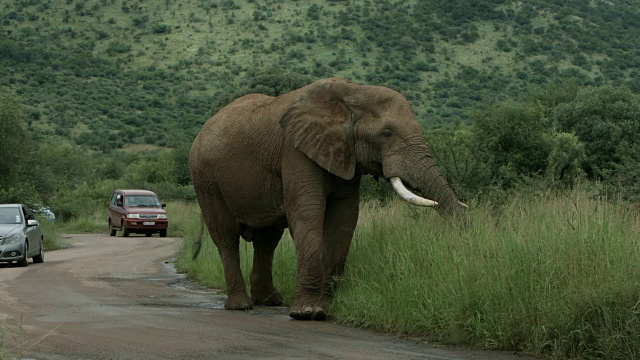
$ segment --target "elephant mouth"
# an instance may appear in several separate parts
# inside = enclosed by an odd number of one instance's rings
[[[363,175],[372,175],[377,182],[378,177],[382,176],[383,172],[382,168],[382,164],[378,162],[373,162],[375,163],[365,164],[359,164],[359,166],[360,170]]]

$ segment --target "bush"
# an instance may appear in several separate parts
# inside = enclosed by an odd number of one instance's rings
[[[119,40],[115,40],[110,42],[109,42],[105,51],[109,55],[115,55],[128,53],[132,50],[132,46]]]
[[[585,159],[585,149],[584,144],[580,141],[576,135],[567,133],[554,133],[551,143],[551,149],[548,160],[546,173],[551,182],[558,182],[564,186],[571,187],[575,185],[576,181],[584,175],[582,168],[582,164]]]
[[[510,187],[519,176],[530,176],[544,173],[546,169],[551,146],[553,130],[549,121],[544,115],[545,111],[544,107],[536,103],[505,101],[494,106],[477,112],[472,116],[473,128],[472,126],[473,141],[479,151],[483,154],[484,160],[490,167],[495,180],[504,186]]]
[[[586,88],[579,91],[576,96],[574,101],[562,103],[551,112],[550,116],[561,132],[575,133],[579,140],[584,143],[586,159],[583,163],[583,167],[590,179],[607,179],[621,175],[621,170],[626,169],[625,162],[639,156],[636,152],[640,145],[640,96],[634,94],[626,88],[614,87],[604,87],[600,88]]]

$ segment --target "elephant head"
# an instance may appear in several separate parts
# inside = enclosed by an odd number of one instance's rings
[[[383,178],[391,182],[394,188],[402,198],[416,205],[434,206],[443,214],[453,214],[468,207],[460,202],[438,169],[408,102],[402,94],[385,87],[359,85],[340,78],[333,78],[313,83],[291,104],[280,120],[280,124],[288,141],[327,171],[345,180],[349,180],[360,174]],[[422,195],[415,195],[407,187]]]

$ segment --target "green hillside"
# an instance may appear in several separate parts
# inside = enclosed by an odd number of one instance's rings
[[[324,77],[343,76],[362,83],[386,85],[404,93],[413,105],[420,120],[430,127],[469,117],[470,112],[495,101],[523,93],[530,86],[573,79],[578,85],[625,85],[640,93],[640,14],[634,1],[539,0],[523,2],[504,0],[415,1],[323,0],[305,1],[283,0],[257,1],[233,0],[182,1],[124,0],[4,0],[0,7],[0,86],[12,87],[25,103],[28,125],[36,139],[61,138],[102,152],[136,143],[175,148],[191,141],[212,110],[247,90],[278,94],[275,84],[294,78],[292,85]]]

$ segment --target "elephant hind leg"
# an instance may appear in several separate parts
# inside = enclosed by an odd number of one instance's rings
[[[209,232],[217,248],[223,264],[226,285],[228,295],[225,305],[225,309],[234,310],[244,310],[252,308],[252,303],[247,295],[245,283],[241,272],[239,248],[240,226],[236,219],[232,216],[221,196],[207,196],[210,202],[206,204],[201,204],[202,213]]]
[[[253,229],[251,239],[254,249],[253,269],[250,276],[251,282],[251,297],[254,305],[278,306],[283,304],[283,298],[273,285],[272,272],[273,254],[284,232],[284,228],[280,227],[272,227],[270,228]]]

